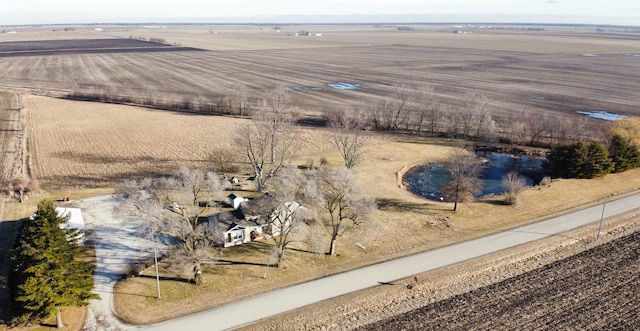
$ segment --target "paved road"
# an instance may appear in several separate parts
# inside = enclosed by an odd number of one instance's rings
[[[565,232],[584,225],[600,221],[603,209],[603,204],[586,209],[496,234],[422,253],[362,268],[264,294],[207,311],[146,327],[141,329],[159,331],[204,329],[209,330],[226,330],[253,323],[271,316],[352,292],[379,285],[380,282],[390,282],[424,272],[478,257],[529,242]],[[607,203],[604,214],[605,218],[616,216],[640,208],[640,194]]]

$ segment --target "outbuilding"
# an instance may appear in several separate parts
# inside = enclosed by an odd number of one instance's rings
[[[83,244],[85,240],[85,231],[86,229],[81,210],[80,208],[56,207],[55,209],[59,217],[67,217],[68,215],[68,220],[64,223],[59,226],[63,229],[69,229],[80,230],[80,234],[75,238],[68,238],[71,239],[76,240],[79,244]]]

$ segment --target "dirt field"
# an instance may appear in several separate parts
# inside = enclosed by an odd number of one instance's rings
[[[236,126],[246,125],[247,120],[216,116],[207,116],[152,110],[136,107],[65,100],[36,96],[24,96],[30,129],[29,144],[34,176],[49,190],[84,187],[100,187],[120,184],[124,178],[155,177],[175,173],[181,166],[211,170],[212,165],[208,156],[216,149],[233,146],[233,133]],[[299,144],[300,156],[330,150],[327,131],[312,129],[302,129]]]
[[[0,62],[0,80],[4,86],[19,87],[42,93],[71,91],[81,85],[136,96],[143,96],[152,93],[172,93],[195,97],[199,95],[227,95],[236,82],[247,84],[254,98],[270,86],[281,85],[308,89],[293,93],[295,106],[303,111],[322,111],[333,108],[377,101],[383,96],[391,93],[393,84],[428,84],[433,86],[440,103],[456,105],[467,90],[484,94],[491,98],[497,117],[513,109],[573,114],[576,110],[602,110],[629,115],[637,113],[633,96],[640,88],[639,44],[635,35],[613,36],[586,31],[570,32],[564,30],[533,32],[478,31],[468,35],[458,35],[445,28],[406,32],[370,26],[368,30],[290,26],[279,33],[256,26],[227,30],[209,28],[136,29],[123,31],[109,31],[93,36],[113,38],[129,36],[156,37],[191,47],[210,49],[208,52],[167,52],[140,54],[73,54],[8,58]],[[330,88],[327,84],[337,82],[360,84],[360,89],[347,91]],[[304,37],[291,35],[303,29],[325,32],[319,37]],[[73,33],[49,34],[47,38],[71,38]],[[86,37],[86,32],[77,31],[81,37]]]
[[[20,124],[22,108],[20,95],[16,94],[0,91],[0,149],[4,155],[0,160],[0,184],[4,192],[14,176],[20,175],[24,168],[22,168],[23,145],[21,144],[24,133]],[[7,275],[9,263],[8,254],[13,245],[13,241],[17,227],[17,222],[4,222],[5,209],[8,197],[2,196],[0,199],[0,219],[0,302],[7,302],[9,294],[7,288]],[[0,321],[6,317],[7,310],[7,305],[0,305]]]
[[[638,253],[640,249],[640,231],[630,235],[527,273],[445,300],[435,303],[375,324],[364,326],[358,330],[393,330],[486,329],[502,329],[535,330],[540,328],[561,329],[572,328],[586,330],[619,329],[640,329],[640,299],[637,294],[640,289],[640,261]]]
[[[528,244],[477,259],[416,276],[417,282],[413,279],[400,280],[389,285],[383,285],[307,307],[242,328],[246,331],[269,330],[465,330],[473,329],[492,330],[515,330],[566,329],[594,330],[611,329],[629,330],[638,328],[638,309],[640,302],[637,293],[640,282],[639,275],[640,215],[636,214],[606,222],[603,234],[596,243],[597,224],[572,231],[563,235]]]
[[[554,113],[572,113],[576,110],[606,110],[627,115],[638,114],[635,97],[640,89],[640,46],[633,37],[608,37],[582,32],[505,33],[481,32],[470,35],[455,35],[446,29],[404,33],[390,29],[335,28],[319,37],[298,37],[289,35],[299,27],[290,27],[279,33],[251,28],[216,30],[206,28],[172,29],[143,29],[111,31],[100,36],[137,36],[165,38],[168,42],[209,49],[205,52],[74,54],[2,58],[0,62],[0,85],[46,94],[67,92],[80,86],[100,88],[131,94],[174,93],[196,96],[227,93],[235,82],[245,82],[255,94],[277,84],[321,89],[292,92],[295,106],[302,112],[314,112],[376,100],[390,91],[393,83],[434,85],[440,102],[453,104],[468,90],[490,96],[498,113],[517,108]],[[126,106],[62,100],[42,96],[24,95],[32,174],[49,191],[94,187],[113,187],[124,179],[173,173],[178,167],[209,168],[208,155],[214,149],[232,145],[232,128],[246,123],[242,119],[168,112]],[[639,170],[613,175],[597,181],[560,181],[548,187],[525,191],[521,206],[510,208],[499,205],[497,198],[463,206],[455,216],[447,211],[449,206],[419,199],[400,189],[402,171],[416,163],[441,159],[452,149],[415,137],[386,137],[379,135],[368,149],[360,180],[367,193],[377,199],[384,224],[377,231],[385,234],[367,239],[367,252],[357,247],[355,238],[344,238],[340,245],[342,255],[335,260],[321,259],[313,262],[319,268],[306,271],[307,254],[291,252],[285,264],[306,266],[272,271],[274,280],[281,274],[294,282],[393,257],[400,256],[514,226],[514,218],[523,223],[532,222],[549,213],[557,213],[592,203],[616,193],[636,190]],[[131,307],[179,314],[203,308],[188,306],[194,297],[185,298],[183,286],[167,281],[176,291],[167,295],[168,306],[134,295],[120,295],[122,311]],[[327,157],[333,165],[339,160],[329,145],[326,131],[306,127],[302,132],[299,162]],[[264,267],[232,264],[215,267],[207,276],[216,277],[224,285],[230,284],[221,274],[239,283],[260,278]],[[96,34],[85,30],[74,32],[34,32],[31,38],[50,39],[75,38],[96,39]],[[195,293],[216,302],[237,299],[238,289],[227,292]],[[330,89],[327,84],[336,82],[360,84],[362,89],[348,91]],[[123,284],[144,292],[146,279],[138,278],[142,285]],[[256,283],[250,291],[264,291],[264,284]],[[244,258],[241,251],[237,256],[225,253],[225,259]],[[0,40],[16,40],[16,35],[2,35]],[[255,257],[262,263],[265,256]]]
[[[79,39],[77,40],[23,41],[5,42],[0,43],[0,57],[23,56],[35,56],[59,54],[83,54],[99,53],[132,52],[165,51],[176,51],[176,47],[171,47],[170,45],[133,39]],[[179,48],[179,50],[188,48]],[[193,51],[196,49],[189,49]]]

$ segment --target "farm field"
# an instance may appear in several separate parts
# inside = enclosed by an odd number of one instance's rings
[[[460,105],[463,93],[472,91],[489,96],[497,118],[516,108],[553,115],[574,114],[578,110],[604,110],[625,115],[639,115],[636,96],[640,90],[640,46],[635,35],[601,35],[585,31],[504,32],[482,31],[467,35],[454,35],[447,27],[403,32],[387,27],[310,27],[287,26],[279,33],[252,27],[131,28],[118,27],[99,33],[84,30],[60,32],[27,31],[25,40],[78,38],[77,49],[61,55],[0,57],[0,87],[21,90],[28,137],[31,175],[49,192],[68,192],[88,188],[114,188],[124,179],[171,174],[182,166],[204,169],[212,167],[208,156],[216,149],[233,147],[234,128],[247,124],[247,119],[154,110],[141,107],[50,98],[81,89],[105,90],[111,93],[144,97],[157,94],[192,97],[226,95],[239,83],[248,85],[253,101],[270,86],[282,85],[290,88],[297,114],[315,116],[329,110],[379,101],[392,92],[394,84],[432,84],[440,104]],[[610,196],[637,190],[639,169],[593,181],[563,180],[546,187],[525,191],[519,208],[502,207],[497,196],[462,207],[461,213],[451,214],[448,205],[420,199],[401,189],[401,173],[412,165],[444,159],[459,142],[375,133],[359,171],[361,186],[379,203],[381,223],[370,238],[343,238],[340,259],[314,261],[317,269],[295,267],[309,258],[300,252],[290,253],[290,268],[271,272],[292,283],[490,233],[590,204]],[[260,266],[217,266],[210,275],[226,286],[226,279],[251,280],[252,286],[196,294],[213,306],[253,293],[283,286],[282,282],[253,283],[264,270]],[[119,311],[130,311],[132,320],[145,314],[130,307],[179,315],[204,308],[189,306],[193,298],[181,300],[184,284],[175,284],[177,301],[157,302],[140,296],[120,295]],[[332,166],[341,162],[329,142],[329,133],[322,128],[298,127],[301,134],[297,165],[327,157]],[[101,37],[110,45],[133,42],[128,36],[164,39],[177,47],[173,51],[149,52],[132,47],[126,52],[111,52],[89,45],[90,53],[81,49]],[[128,291],[144,289],[151,280],[141,278],[121,285]],[[320,37],[291,36],[302,28],[322,32]],[[343,90],[328,86],[334,83],[358,84],[358,90]],[[0,34],[0,50],[4,41],[19,42],[20,33],[11,35]],[[224,253],[227,259],[265,258],[240,252],[236,255]],[[367,252],[358,247],[359,240],[366,240]],[[207,50],[177,50],[183,46]]]
[[[157,93],[191,97],[228,95],[237,83],[246,84],[254,101],[264,90],[279,85],[297,89],[291,93],[299,112],[320,112],[337,108],[377,102],[392,92],[394,84],[416,85],[427,84],[433,86],[439,103],[459,106],[465,92],[476,92],[490,97],[496,118],[514,109],[555,114],[573,114],[579,110],[604,110],[625,115],[637,114],[635,96],[640,89],[640,46],[635,35],[600,35],[588,30],[571,31],[557,30],[510,32],[485,30],[459,36],[446,27],[400,31],[385,27],[355,28],[351,27],[287,26],[277,33],[264,27],[221,28],[115,29],[93,34],[94,38],[124,38],[128,36],[165,39],[169,43],[209,50],[197,51],[73,54],[3,58],[0,62],[0,80],[3,86],[21,88],[42,93],[66,93],[81,88],[105,90],[111,93],[142,97]],[[327,85],[340,82],[356,84],[361,88],[354,90],[338,90]],[[303,29],[322,32],[322,36],[301,37],[292,35]],[[45,38],[73,38],[72,32],[48,33]],[[82,38],[87,38],[87,31],[77,31]],[[16,35],[0,38],[15,41]]]
[[[24,98],[30,130],[29,143],[33,176],[38,179],[43,187],[53,190],[100,187],[119,185],[126,178],[155,177],[172,174],[181,167],[211,170],[210,154],[215,150],[223,148],[233,148],[235,128],[247,124],[249,120],[226,117],[172,112],[120,105],[74,101],[31,95]],[[311,128],[300,130],[300,157],[331,150],[327,131]]]
[[[235,300],[244,295],[282,286],[284,281],[297,282],[355,267],[440,246],[534,221],[550,213],[558,213],[592,203],[613,194],[637,190],[638,170],[609,175],[599,180],[564,180],[553,183],[550,187],[528,190],[522,194],[522,205],[517,208],[501,206],[497,197],[461,207],[460,213],[451,214],[449,205],[429,201],[413,196],[401,188],[401,172],[414,164],[437,161],[447,157],[456,141],[376,134],[367,150],[363,164],[356,170],[363,189],[378,202],[381,222],[374,223],[374,232],[357,234],[342,238],[339,244],[342,257],[335,259],[312,259],[318,269],[300,266],[309,266],[308,255],[303,252],[290,251],[285,262],[288,268],[270,271],[272,281],[243,283],[243,287],[229,288],[230,280],[250,280],[265,272],[261,266],[231,264],[217,266],[206,276],[216,279],[193,295],[213,305]],[[130,106],[66,100],[41,96],[25,95],[24,102],[28,125],[32,175],[46,191],[68,195],[79,189],[97,187],[116,187],[123,179],[170,174],[181,166],[210,169],[208,158],[210,151],[233,144],[233,127],[246,123],[246,119],[163,111]],[[302,139],[297,164],[306,164],[310,158],[317,164],[322,156],[331,164],[340,164],[339,158],[328,142],[328,131],[321,128],[299,127]],[[121,317],[140,322],[134,307],[161,312],[182,314],[205,307],[191,307],[177,298],[192,288],[189,284],[168,281],[167,286],[176,287],[175,297],[186,310],[166,309],[165,301],[157,302],[144,297],[125,295],[115,296],[122,306],[117,310],[134,315]],[[222,259],[263,263],[264,257],[247,248],[225,252]],[[139,278],[122,285],[123,293],[152,289],[152,278]],[[355,243],[364,243],[368,250],[364,251]],[[166,304],[175,305],[168,293]],[[202,292],[210,287],[217,288],[214,292]]]
[[[0,43],[0,57],[31,56],[37,56],[71,54],[114,53],[137,52],[157,52],[170,51],[175,52],[188,50],[191,51],[197,51],[197,49],[182,47],[173,47],[169,45],[155,42],[151,42],[134,39],[117,39],[100,39],[60,40],[38,41],[22,41],[6,42]]]
[[[640,328],[640,299],[638,295],[640,282],[640,230],[627,236],[526,273],[449,299],[440,301],[392,318],[359,328],[358,330],[425,330],[454,329],[515,329],[519,330],[562,329],[598,330],[607,329],[632,330]]]
[[[0,184],[5,189],[16,174],[20,174],[21,168],[22,145],[20,143],[23,133],[19,124],[21,117],[21,101],[19,95],[0,91],[0,149],[3,153],[3,157],[0,158]],[[7,288],[7,276],[9,261],[9,250],[12,248],[13,238],[18,225],[14,222],[4,222],[0,219],[0,302],[7,302],[9,294]],[[3,197],[0,201],[0,217],[4,217],[6,202],[6,198]],[[7,314],[6,305],[0,305],[0,320]]]

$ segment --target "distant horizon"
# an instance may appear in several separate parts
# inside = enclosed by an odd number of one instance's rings
[[[127,0],[91,1],[81,0],[24,0],[11,3],[0,10],[0,26],[50,25],[97,24],[131,24],[152,22],[160,23],[257,24],[277,23],[282,24],[296,23],[300,24],[379,23],[445,23],[449,22],[472,23],[490,22],[512,24],[521,22],[525,23],[639,26],[640,4],[637,0],[610,0],[606,2],[598,0],[383,0],[236,0],[232,2],[224,0]]]
[[[589,20],[584,17],[544,15],[535,16],[527,15],[509,15],[509,20],[501,19],[503,15],[460,15],[446,15],[441,15],[281,15],[254,17],[200,17],[130,19],[95,21],[26,23],[22,24],[0,24],[1,27],[10,27],[84,25],[133,25],[156,24],[179,25],[274,25],[279,24],[290,25],[358,25],[394,24],[435,25],[458,24],[526,25],[565,26],[587,26],[640,27],[640,22],[633,24],[621,22],[610,23],[606,18],[600,17]]]

